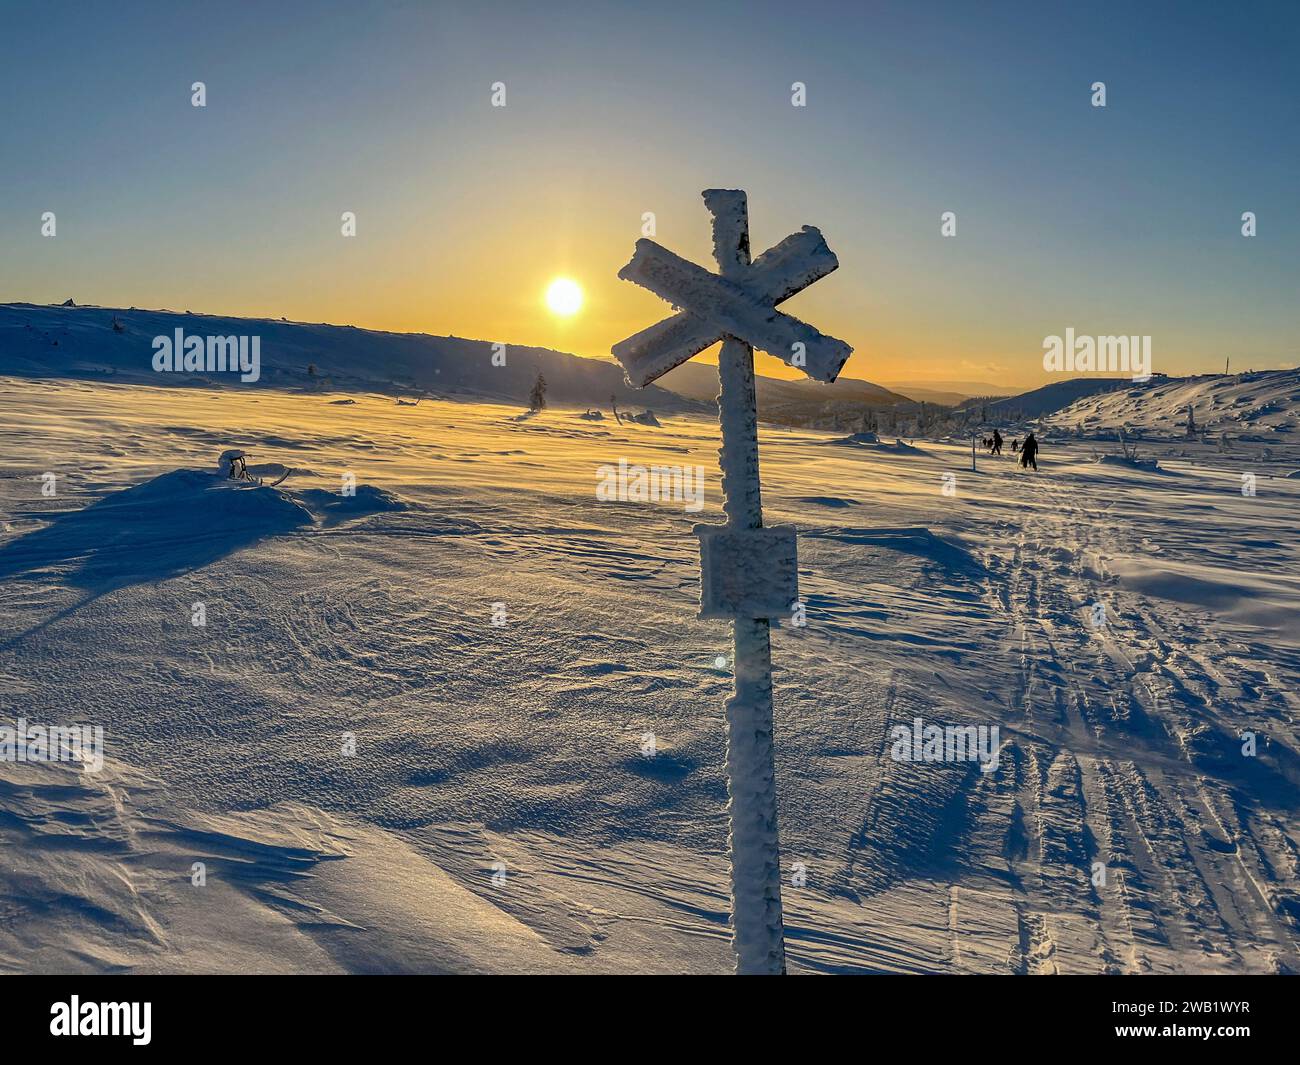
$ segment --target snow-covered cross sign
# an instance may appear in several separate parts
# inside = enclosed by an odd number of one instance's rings
[[[733,945],[738,973],[783,973],[785,968],[774,766],[770,623],[793,612],[798,598],[796,540],[794,527],[762,527],[753,349],[765,350],[817,380],[833,383],[852,348],[777,310],[775,306],[839,266],[817,228],[805,227],[751,262],[746,194],[737,190],[706,190],[702,196],[712,216],[716,274],[683,259],[649,239],[638,240],[633,257],[617,276],[649,289],[679,309],[676,314],[612,347],[631,385],[641,388],[721,339],[719,359],[722,488],[726,524],[696,526],[701,542],[701,617],[732,619],[734,632],[734,694],[726,703]]]

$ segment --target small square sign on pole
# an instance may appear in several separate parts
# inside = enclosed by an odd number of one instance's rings
[[[817,228],[805,227],[751,262],[746,194],[738,190],[707,190],[702,195],[712,217],[717,274],[683,259],[649,239],[638,239],[633,257],[617,276],[647,288],[680,309],[676,314],[612,347],[631,385],[641,388],[721,340],[719,360],[721,447],[719,451],[726,525],[695,527],[701,542],[701,617],[731,619],[734,639],[734,693],[726,704],[733,947],[738,974],[780,974],[785,970],[773,749],[773,709],[770,640],[770,620],[790,613],[798,596],[796,535],[793,527],[762,527],[753,349],[765,350],[816,380],[833,383],[853,349],[779,310],[775,306],[839,266]]]

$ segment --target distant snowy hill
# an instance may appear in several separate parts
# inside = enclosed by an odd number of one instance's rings
[[[1083,377],[1059,381],[1021,394],[995,399],[975,399],[964,405],[968,408],[987,409],[990,418],[1035,419],[1059,410],[1084,397],[1133,385],[1129,379]]]
[[[239,381],[236,373],[162,374],[153,370],[153,337],[174,335],[181,328],[186,336],[260,336],[261,373],[257,385],[279,388],[323,387],[338,391],[421,392],[468,395],[503,401],[525,402],[539,370],[546,377],[548,401],[562,405],[607,405],[612,394],[623,404],[672,411],[701,409],[696,402],[657,387],[629,389],[617,365],[540,348],[507,344],[504,366],[494,365],[492,342],[267,319],[247,319],[161,310],[0,304],[0,375],[72,377],[162,385],[217,385]]]
[[[911,387],[903,389],[903,393],[909,398],[917,402],[953,407],[959,406],[972,397],[971,393],[940,390],[922,387]],[[987,392],[982,395],[996,395],[1001,393]]]
[[[1198,432],[1204,430],[1216,436],[1226,431],[1232,436],[1255,441],[1279,441],[1295,438],[1300,428],[1300,368],[1227,375],[1206,375],[1184,378],[1157,378],[1149,383],[1080,399],[1051,416],[1051,424],[1071,431],[1081,427],[1085,434],[1109,434],[1123,428],[1155,436],[1184,437],[1187,432],[1189,406]]]

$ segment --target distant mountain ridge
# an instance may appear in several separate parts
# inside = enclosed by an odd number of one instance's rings
[[[844,377],[829,385],[810,380],[782,380],[759,375],[756,379],[756,397],[760,418],[785,424],[809,425],[817,421],[837,421],[845,417],[859,417],[865,409],[914,404],[910,398],[872,383]],[[718,371],[716,366],[692,361],[681,365],[659,379],[658,384],[683,396],[712,405],[718,393]]]
[[[182,330],[187,336],[259,336],[261,365],[259,381],[239,387],[328,388],[336,390],[469,395],[505,402],[526,402],[539,371],[547,381],[547,400],[563,405],[607,406],[612,395],[624,406],[647,406],[662,411],[704,411],[705,404],[655,386],[637,390],[627,386],[618,365],[542,348],[505,343],[503,365],[493,365],[497,346],[487,341],[379,331],[354,327],[157,310],[87,306],[0,304],[0,375],[73,377],[158,385],[222,386],[240,382],[237,373],[159,373],[153,369],[153,338]]]
[[[882,386],[918,401],[934,402],[955,407],[968,399],[986,397],[1003,397],[1017,392],[1014,387],[962,380],[935,379],[931,380],[882,381]]]
[[[237,373],[158,373],[152,368],[156,336],[258,336],[260,341],[260,377],[248,387],[464,396],[524,405],[539,371],[547,380],[547,400],[560,406],[607,407],[612,395],[622,407],[647,407],[662,412],[713,413],[718,387],[717,366],[693,361],[678,367],[644,390],[629,388],[617,363],[525,345],[307,323],[164,310],[14,303],[0,305],[0,374],[37,377],[54,376],[158,385],[214,387],[240,382]],[[1077,432],[1112,432],[1120,428],[1174,435],[1185,431],[1189,404],[1197,427],[1271,439],[1300,427],[1300,370],[1154,379],[1142,384],[1124,378],[1078,377],[1058,381],[1018,395],[965,400],[952,414],[961,422],[1046,419]],[[896,428],[900,420],[932,420],[948,404],[900,392],[866,381],[844,378],[831,385],[758,376],[756,386],[760,418],[770,422],[814,428]]]
[[[950,407],[958,407],[976,395],[987,395],[992,396],[1002,394],[992,392],[975,394],[962,392],[948,391],[919,387],[910,387],[894,386],[913,401]]]

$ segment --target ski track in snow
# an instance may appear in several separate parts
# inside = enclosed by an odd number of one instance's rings
[[[727,626],[697,620],[697,521],[719,521],[716,421],[676,414],[660,428],[587,421],[564,409],[518,423],[512,407],[433,401],[406,408],[374,395],[340,407],[327,395],[168,389],[0,378],[0,719],[104,725],[110,765],[96,777],[58,766],[0,765],[0,971],[727,971],[729,958],[722,702],[730,690]],[[762,429],[765,518],[799,527],[800,583],[809,625],[775,629],[776,744],[788,958],[794,972],[1275,972],[1299,968],[1296,572],[1297,456],[1197,450],[1158,472],[1094,464],[1088,444],[1047,439],[1038,476],[987,456],[971,474],[968,447],[919,441],[917,450],[828,447],[829,433]],[[297,470],[277,491],[309,514],[303,521],[158,504],[147,488],[178,467],[209,469],[226,446]],[[698,516],[669,503],[597,503],[596,466],[629,462],[703,465],[708,501]],[[889,729],[918,717],[935,724],[998,724],[1000,768],[892,761]],[[143,499],[116,538],[87,506]],[[336,505],[343,472],[390,495]],[[1232,461],[1261,474],[1256,498],[1241,493]],[[1241,730],[1259,733],[1259,757],[1241,757]],[[208,863],[208,886],[190,886],[191,862]],[[57,497],[40,496],[45,471],[59,475]],[[807,887],[789,885],[792,863],[806,864]],[[206,604],[206,628],[190,625],[192,603]],[[941,495],[941,473],[956,473],[957,495]],[[357,756],[340,756],[343,733],[356,734]],[[1105,626],[1087,623],[1094,602],[1106,604]],[[508,624],[492,626],[492,603],[505,603]],[[656,734],[656,757],[640,754],[645,732]]]

